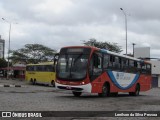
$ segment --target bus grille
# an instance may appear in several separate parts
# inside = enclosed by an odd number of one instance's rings
[[[82,91],[84,89],[80,88],[72,87],[58,86],[59,89],[72,90],[78,91]]]

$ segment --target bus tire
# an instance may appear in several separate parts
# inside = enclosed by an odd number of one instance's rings
[[[52,79],[51,84],[54,88],[55,86],[55,81],[53,80]]]
[[[109,85],[108,84],[104,84],[102,88],[102,93],[98,93],[98,96],[101,97],[105,97],[109,96],[110,92]]]
[[[118,92],[114,92],[109,94],[111,95],[109,96],[116,97],[118,96]]]
[[[80,97],[82,93],[83,92],[78,92],[72,91],[73,95],[76,97]]]
[[[135,90],[135,92],[129,92],[129,95],[134,96],[138,96],[140,91],[140,86],[141,85],[137,84]]]
[[[34,79],[33,84],[34,85],[36,85],[36,79]]]
[[[30,84],[34,85],[33,84],[33,79],[31,77],[30,82]]]

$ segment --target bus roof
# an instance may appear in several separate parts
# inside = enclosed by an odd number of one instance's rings
[[[107,53],[113,55],[125,58],[137,61],[143,62],[143,60],[132,57],[120,54],[113,52],[103,49],[100,49],[100,51],[104,52],[102,53]]]
[[[51,65],[55,63],[53,62],[41,62],[43,63],[31,64],[26,64],[29,65]]]
[[[67,46],[62,48],[92,48],[90,49],[101,51],[102,53],[106,53],[117,56],[129,59],[136,61],[143,62],[150,64],[150,62],[139,59],[132,57],[124,55],[117,53],[109,51],[109,50],[97,48],[98,47],[88,46]]]
[[[91,46],[68,46],[64,47],[61,48],[86,48],[97,49],[98,51],[99,48]]]

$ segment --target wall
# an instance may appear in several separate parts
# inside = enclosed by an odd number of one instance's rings
[[[150,47],[141,47],[139,48],[135,48],[134,51],[134,57],[137,58],[150,58]]]

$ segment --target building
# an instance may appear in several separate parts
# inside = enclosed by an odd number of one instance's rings
[[[26,65],[25,64],[17,63],[18,64],[14,64],[11,68],[11,66],[9,67],[10,73],[9,74],[9,78],[16,79],[16,78],[20,79],[24,79],[25,77],[25,73]],[[4,67],[6,68],[0,68],[0,78],[6,78],[7,77],[7,73],[8,67]]]
[[[135,48],[134,51],[134,57],[137,58],[150,58],[150,47],[137,47],[139,48]]]
[[[3,58],[4,60],[4,51],[5,53],[4,49],[5,51],[5,40],[2,39],[0,34],[0,58]]]
[[[152,65],[152,79],[153,77],[152,82],[152,86],[155,87],[160,87],[160,61],[158,60],[150,60],[150,61]]]
[[[151,59],[150,56],[150,47],[142,47],[140,48],[135,48],[134,55],[134,57],[138,58],[142,58],[147,60],[148,61],[152,64],[152,70],[151,68],[152,74],[152,87],[160,87],[160,61],[157,59]]]

